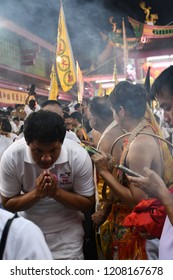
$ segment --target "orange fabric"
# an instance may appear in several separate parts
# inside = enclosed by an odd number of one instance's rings
[[[113,229],[112,242],[112,255],[114,260],[145,260],[147,259],[145,247],[146,239],[139,235],[137,231],[133,228],[123,226],[123,222],[126,216],[131,213],[131,209],[128,208],[125,204],[116,202],[118,203],[113,204],[112,213],[114,213],[114,220],[112,220],[113,224],[112,226],[114,230]]]

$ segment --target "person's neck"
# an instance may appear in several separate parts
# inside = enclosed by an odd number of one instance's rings
[[[130,119],[126,120],[126,121],[123,126],[122,129],[128,132],[134,131],[132,130],[135,129],[138,125],[143,119],[143,118],[139,119],[135,120],[137,119]]]
[[[78,122],[79,123],[75,122],[77,123],[73,124],[73,128],[78,128],[81,124]]]
[[[94,128],[102,134],[104,131],[112,121],[111,119],[110,122],[102,121],[97,124],[97,127]]]

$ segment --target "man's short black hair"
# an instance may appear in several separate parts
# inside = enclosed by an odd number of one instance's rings
[[[74,109],[76,110],[82,106],[81,103],[78,103],[74,105]]]
[[[41,108],[43,108],[47,106],[48,105],[57,105],[61,107],[61,103],[59,101],[55,100],[47,100],[41,104]]]
[[[29,144],[35,140],[39,142],[46,143],[51,143],[57,141],[61,143],[63,143],[66,132],[66,129],[63,118],[56,113],[48,111],[40,110],[38,112],[34,112],[29,115],[26,119],[24,123],[24,136],[27,143],[28,144]]]
[[[20,121],[20,120],[19,116],[15,116],[11,119],[14,121],[17,121],[15,120],[19,121]]]
[[[70,113],[70,108],[67,106],[65,106],[61,109],[63,109],[63,113],[64,112]]]
[[[111,93],[109,97],[109,99],[111,106],[115,111],[118,114],[122,106],[129,114],[131,118],[138,119],[144,117],[146,111],[147,97],[147,93],[144,87],[144,86],[137,84],[133,84],[127,81],[122,81],[117,84]]]
[[[22,104],[15,104],[15,109],[16,109],[22,106]]]
[[[74,112],[72,112],[70,116],[72,117],[70,118],[76,119],[80,124],[82,121],[82,114],[80,112],[76,111]]]
[[[102,96],[104,97],[99,96],[95,96],[89,103],[89,108],[92,115],[100,119],[101,120],[107,121],[113,119],[113,115],[112,111],[108,102],[108,96]]]
[[[160,75],[155,79],[151,88],[151,97],[153,100],[160,96],[164,95],[165,90],[168,91],[170,96],[173,96],[173,66],[169,66],[169,67],[162,71]]]
[[[69,114],[66,112],[64,112],[63,115],[64,119],[69,118],[71,118],[70,114]]]
[[[35,99],[31,99],[30,101],[29,99],[29,104],[28,104],[30,108],[30,109],[34,109],[34,108],[36,104],[36,100]]]
[[[5,132],[9,132],[9,134],[12,130],[12,128],[9,120],[5,117],[2,118],[1,126],[1,130]]]

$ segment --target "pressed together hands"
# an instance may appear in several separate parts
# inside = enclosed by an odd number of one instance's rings
[[[36,195],[40,198],[44,198],[48,196],[49,197],[54,197],[57,192],[59,187],[58,184],[57,178],[55,174],[50,173],[50,171],[48,170],[44,170],[39,176],[36,180]]]

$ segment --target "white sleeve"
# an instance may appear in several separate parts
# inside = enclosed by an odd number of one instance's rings
[[[15,169],[15,165],[14,161],[16,160],[9,158],[7,152],[6,154],[2,156],[0,164],[0,191],[3,196],[8,197],[12,197],[20,193],[21,191],[21,187],[22,187],[16,175]]]
[[[33,112],[29,107],[28,105],[25,105],[24,110],[27,116]]]
[[[35,108],[35,112],[39,111],[41,108],[39,104],[37,103]]]
[[[81,162],[75,163],[74,163],[77,168],[75,173],[74,176],[73,187],[74,185],[74,191],[79,194],[85,196],[89,196],[93,195],[95,191],[93,175],[93,168],[92,163],[90,157],[86,151],[80,154],[82,154],[83,159],[81,158],[78,160]]]

